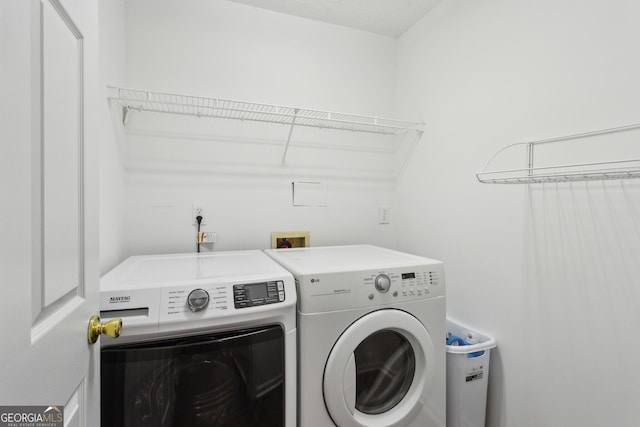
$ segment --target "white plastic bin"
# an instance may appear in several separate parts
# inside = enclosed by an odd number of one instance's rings
[[[446,347],[447,355],[446,359],[447,379],[447,427],[485,427],[488,379],[489,373],[490,349],[496,347],[495,339],[447,318],[447,343]],[[452,341],[461,344],[455,345]]]

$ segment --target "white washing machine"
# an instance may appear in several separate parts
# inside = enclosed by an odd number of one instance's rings
[[[296,425],[296,290],[292,275],[262,252],[256,250],[191,254],[138,256],[130,257],[101,279],[101,317],[105,320],[120,317],[123,321],[121,337],[101,339],[101,427],[142,426],[193,427],[235,426],[292,427]]]
[[[445,427],[446,413],[445,336],[445,289],[443,264],[439,261],[368,245],[266,250],[267,254],[289,270],[295,276],[298,292],[298,418],[300,427],[338,426],[343,427]]]

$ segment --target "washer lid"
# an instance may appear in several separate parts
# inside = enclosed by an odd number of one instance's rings
[[[361,427],[404,426],[416,417],[424,403],[421,398],[425,388],[432,386],[435,375],[435,351],[429,332],[415,317],[403,311],[387,309],[373,312],[362,317],[345,330],[334,346],[328,358],[325,368],[323,384],[324,399],[329,413],[334,422],[341,427]]]

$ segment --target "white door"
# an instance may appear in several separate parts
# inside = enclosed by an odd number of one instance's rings
[[[0,354],[0,414],[12,413],[6,406],[43,406],[50,420],[59,420],[57,410],[63,406],[64,425],[95,427],[99,425],[99,345],[88,345],[87,327],[90,316],[98,313],[99,272],[98,261],[97,136],[95,132],[98,72],[98,9],[96,0],[1,0],[0,5],[1,116],[0,157],[1,214],[0,219],[0,267],[2,340]]]
[[[422,396],[424,389],[432,386],[435,373],[435,351],[429,332],[415,317],[401,310],[386,309],[373,312],[360,318],[346,329],[333,347],[326,363],[323,386],[326,407],[335,423],[342,427],[380,427],[405,426],[414,419],[421,410],[424,403]]]

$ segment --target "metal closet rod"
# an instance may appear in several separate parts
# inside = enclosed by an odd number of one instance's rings
[[[576,139],[584,138],[606,134],[613,133],[621,132],[640,128],[640,123],[636,123],[638,124],[634,124],[623,126],[610,128],[606,129],[587,132],[546,139],[528,142],[525,144],[531,144],[535,145],[569,140]]]

